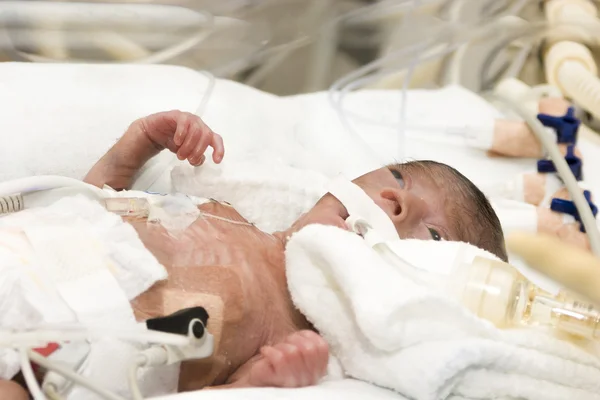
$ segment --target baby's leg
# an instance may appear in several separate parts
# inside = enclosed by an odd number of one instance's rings
[[[0,380],[0,400],[28,400],[29,398],[27,391],[17,383],[13,381]]]
[[[280,343],[270,346],[265,346],[261,349],[260,354],[256,359],[249,361],[252,365],[240,368],[241,374],[235,377],[235,381],[230,387],[266,387],[282,387],[291,388],[308,386],[317,384],[320,379],[325,376],[329,357],[328,346],[324,339],[316,333],[311,331],[300,331],[292,334]]]

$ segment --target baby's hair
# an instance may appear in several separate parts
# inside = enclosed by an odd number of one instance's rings
[[[456,228],[460,240],[470,243],[494,254],[504,261],[508,260],[501,224],[493,208],[483,192],[472,182],[457,170],[445,164],[429,160],[419,160],[396,165],[400,172],[410,175],[418,172],[425,173],[433,178],[438,185],[445,191],[449,199],[453,200],[452,205],[449,209],[449,217]]]

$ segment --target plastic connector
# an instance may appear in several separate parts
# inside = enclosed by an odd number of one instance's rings
[[[189,335],[189,330],[190,322],[196,319],[201,321],[203,325],[201,331],[199,326],[194,326],[196,338],[201,338],[204,332],[203,329],[208,323],[209,316],[206,310],[202,307],[195,307],[191,308],[183,309],[164,317],[149,319],[145,322],[148,329],[163,332],[184,335]]]
[[[189,344],[185,346],[172,346],[168,345],[162,346],[166,354],[164,360],[166,364],[173,364],[184,360],[205,358],[211,356],[214,350],[214,337],[205,329],[208,322],[209,316],[206,310],[202,307],[192,307],[194,308],[183,309],[165,317],[150,319],[146,321],[147,329],[188,336],[189,340]]]
[[[581,159],[574,154],[575,146],[571,145],[567,147],[567,153],[565,157],[567,163],[577,181],[581,181],[583,178],[583,163]],[[540,173],[553,173],[558,172],[552,160],[548,160],[544,159],[537,162],[537,171]]]
[[[558,143],[575,144],[577,140],[577,136],[581,121],[575,117],[575,110],[573,107],[569,107],[566,114],[560,117],[543,114],[538,114],[537,117],[543,125],[554,129],[556,133]]]
[[[557,212],[570,215],[576,219],[580,224],[580,231],[585,233],[585,228],[581,222],[582,222],[580,215],[575,204],[571,201],[556,198],[552,200],[550,208],[554,211]],[[594,217],[596,217],[598,213],[598,207],[592,202],[591,197],[591,192],[586,190],[585,190],[583,194],[587,201]]]
[[[194,320],[190,322],[190,332],[189,336],[190,340],[190,344],[186,346],[162,346],[166,351],[166,364],[172,364],[187,360],[208,358],[214,353],[214,336],[203,329],[204,333],[201,338],[197,338],[192,332],[195,330],[194,325],[203,323],[199,320]]]
[[[74,372],[76,372],[80,369],[90,352],[91,348],[89,344],[85,342],[73,342],[61,345],[61,347],[51,354],[47,356],[48,361],[57,364]],[[56,391],[58,394],[67,392],[72,387],[73,383],[70,379],[54,371],[47,371],[43,379],[42,388]]]

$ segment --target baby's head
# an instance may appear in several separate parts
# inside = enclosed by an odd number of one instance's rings
[[[427,240],[446,240],[467,242],[494,254],[503,260],[507,260],[503,234],[499,219],[484,194],[467,178],[452,167],[433,161],[414,161],[408,163],[393,165],[373,171],[354,180],[393,221],[400,238],[404,239],[411,238]],[[296,230],[311,223],[319,223],[342,226],[347,213],[343,205],[332,195],[326,194],[308,214],[299,219],[292,229]]]

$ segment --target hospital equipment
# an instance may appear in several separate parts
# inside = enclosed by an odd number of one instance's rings
[[[213,336],[204,330],[209,316],[202,308],[193,309],[182,310],[174,315],[146,322],[149,331],[145,332],[138,330],[131,332],[102,328],[72,329],[62,326],[53,331],[41,329],[29,333],[17,332],[13,333],[4,331],[0,333],[2,346],[19,347],[23,356],[22,366],[28,386],[36,399],[43,399],[42,391],[32,373],[28,359],[45,368],[48,372],[42,386],[44,392],[55,395],[63,390],[68,379],[97,393],[101,398],[113,400],[122,398],[98,387],[95,383],[71,370],[74,359],[70,359],[67,363],[55,363],[27,349],[48,343],[62,343],[70,341],[89,341],[107,336],[145,343],[153,343],[153,346],[141,352],[130,369],[129,382],[133,398],[137,400],[143,398],[137,386],[137,368],[177,363],[184,360],[206,358],[213,354]]]
[[[510,250],[524,259],[530,265],[566,287],[575,293],[592,301],[596,306],[600,305],[600,280],[599,267],[600,263],[597,257],[567,244],[555,238],[543,235],[535,235],[523,233],[515,233],[507,237],[507,245]]]

